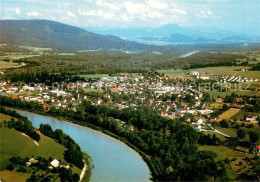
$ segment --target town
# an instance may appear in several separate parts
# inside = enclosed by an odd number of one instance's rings
[[[245,106],[251,106],[246,100],[256,100],[255,96],[247,98],[236,95],[232,101],[225,101],[229,99],[219,97],[215,98],[210,97],[206,92],[201,91],[199,87],[188,79],[166,76],[156,73],[140,74],[122,73],[115,76],[108,76],[97,79],[85,79],[80,81],[65,83],[56,83],[52,85],[45,85],[44,83],[22,84],[17,84],[6,81],[0,81],[0,91],[1,95],[10,97],[13,99],[19,99],[23,101],[37,102],[47,110],[51,107],[58,109],[73,110],[74,112],[83,100],[91,102],[94,105],[104,105],[113,107],[118,109],[131,108],[134,110],[139,107],[143,106],[151,108],[157,111],[159,115],[170,119],[181,118],[185,122],[192,125],[194,129],[201,131],[213,130],[225,136],[229,136],[211,127],[210,123],[215,122],[219,123],[226,119],[221,117],[221,112],[216,116],[216,112],[223,109],[224,105],[228,107],[224,111],[235,109],[239,111]],[[259,122],[259,116],[248,111],[243,118],[239,118],[241,121],[255,124]],[[192,71],[190,75],[197,77],[200,73]],[[119,120],[119,124],[125,126],[125,122]],[[133,126],[126,127],[133,131]],[[205,80],[205,75],[201,80]],[[211,107],[215,105],[216,107]]]

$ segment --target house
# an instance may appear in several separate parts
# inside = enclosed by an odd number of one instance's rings
[[[38,130],[37,129],[36,134],[40,135],[41,132]]]
[[[260,153],[260,145],[257,145],[256,148],[258,153]]]
[[[210,120],[212,122],[217,122],[218,123],[222,121],[224,119],[219,118],[215,118]]]
[[[130,125],[129,128],[130,131],[134,131],[134,126],[132,125]]]
[[[25,62],[21,62],[20,66],[21,65],[22,66],[26,66],[26,63]]]
[[[199,72],[195,71],[191,71],[190,74],[190,76],[199,76]]]
[[[29,159],[29,161],[31,164],[38,163],[38,160],[37,160],[32,157],[32,158]]]
[[[209,76],[200,76],[199,78],[203,80],[209,80]]]
[[[120,77],[121,76],[129,77],[133,75],[130,73],[120,73]]]
[[[255,122],[257,118],[257,116],[252,114],[253,113],[247,113],[246,117],[246,121],[249,122]]]
[[[242,147],[238,146],[234,149],[237,151],[242,152],[247,154],[249,151],[249,149],[247,148]]]
[[[54,167],[58,167],[60,162],[56,159],[54,159],[50,164]]]
[[[223,103],[225,101],[221,98],[218,98],[214,101],[218,103]]]

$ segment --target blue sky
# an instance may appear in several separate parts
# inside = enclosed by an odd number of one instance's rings
[[[260,32],[260,0],[132,0],[48,0],[0,0],[0,19],[47,19],[57,21],[76,26],[83,27],[107,26],[112,27],[158,27],[167,24],[178,24],[182,26],[213,26],[230,30],[251,30],[255,32]]]

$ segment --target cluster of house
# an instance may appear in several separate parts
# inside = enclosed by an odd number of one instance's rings
[[[179,78],[167,76],[162,76],[157,74],[153,75],[133,75],[129,73],[122,73],[118,76],[109,76],[94,80],[79,82],[67,83],[61,88],[52,86],[52,87],[39,83],[31,86],[25,84],[21,87],[12,86],[10,82],[0,81],[0,94],[11,94],[13,99],[20,99],[26,101],[34,101],[44,106],[46,103],[57,108],[72,110],[76,111],[77,106],[84,100],[89,101],[94,105],[105,105],[117,108],[117,109],[130,108],[135,109],[140,106],[145,106],[157,110],[160,115],[172,119],[182,117],[186,114],[189,114],[201,117],[186,122],[191,123],[200,119],[203,121],[214,111],[207,109],[206,104],[201,101],[203,97],[203,93],[189,84],[189,80],[183,78]],[[86,92],[79,92],[78,88],[95,91],[97,94],[96,96],[90,95]],[[191,74],[195,76],[203,76],[205,73],[192,72]],[[185,102],[184,98],[188,96],[191,98],[192,102]],[[221,98],[217,98],[216,102],[221,103],[225,101]],[[125,127],[125,123],[119,122],[119,124]],[[133,127],[127,126],[129,130],[133,130]],[[24,91],[28,91],[27,94],[20,94]],[[33,94],[29,93],[34,90]]]
[[[252,82],[256,82],[259,80],[257,79],[250,78],[238,76],[228,75],[223,75],[221,76],[216,76],[214,77],[219,79],[219,81],[217,82],[222,83],[243,83]]]
[[[49,169],[58,168],[58,167],[60,168],[64,168],[69,169],[70,167],[70,165],[69,164],[65,165],[61,165],[59,161],[56,159],[55,159],[50,162],[50,166],[48,167]],[[34,157],[30,158],[26,163],[26,166],[32,166],[30,165],[34,164],[38,163],[38,160],[33,158]]]
[[[195,79],[209,80],[210,78],[211,77],[207,76],[205,72],[202,72],[192,71],[188,74],[191,76],[197,78]]]

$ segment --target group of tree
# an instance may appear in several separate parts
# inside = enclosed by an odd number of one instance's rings
[[[57,130],[53,131],[50,125],[48,124],[40,124],[40,126],[39,130],[45,135],[56,140],[59,143],[66,147],[67,149],[64,154],[64,157],[66,161],[71,163],[81,169],[84,167],[83,157],[83,153],[80,148],[78,144],[68,135],[64,133],[63,132],[61,129],[55,129]]]
[[[10,121],[9,122],[5,121],[3,122],[5,127],[12,128],[14,128],[16,130],[24,133],[31,137],[33,139],[39,142],[40,140],[40,135],[36,133],[36,129],[33,127],[31,122],[25,117],[20,116],[19,114],[14,111],[8,110],[7,110],[3,107],[0,106],[0,113],[3,113],[8,115],[13,116]],[[12,118],[15,117],[17,118],[17,121],[14,120],[16,119]]]

